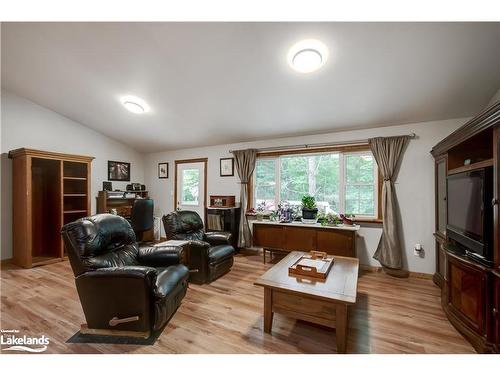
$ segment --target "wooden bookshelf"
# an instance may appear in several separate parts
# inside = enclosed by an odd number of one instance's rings
[[[83,217],[90,215],[90,195],[91,165],[93,157],[50,152],[23,148],[10,151],[9,156],[12,160],[13,182],[17,188],[13,190],[13,262],[18,265],[27,268],[59,261],[64,259],[64,249],[60,231],[63,225]]]

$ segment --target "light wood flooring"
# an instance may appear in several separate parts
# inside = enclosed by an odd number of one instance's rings
[[[336,353],[335,331],[275,314],[272,335],[263,333],[263,289],[253,285],[254,280],[273,264],[262,264],[262,255],[248,254],[236,256],[232,271],[209,285],[191,285],[182,304],[154,345],[147,346],[104,344],[69,344],[65,342],[78,331],[84,317],[74,284],[74,278],[68,261],[25,270],[8,265],[1,272],[1,310],[0,325],[2,329],[19,329],[21,334],[38,336],[44,334],[50,338],[48,353],[300,353]],[[417,278],[399,279],[380,273],[360,273],[357,304],[351,311],[347,353],[474,353],[474,349],[452,326],[445,317],[440,305],[440,291],[430,280]]]

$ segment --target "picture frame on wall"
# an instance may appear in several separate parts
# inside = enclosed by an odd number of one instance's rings
[[[165,179],[169,178],[169,167],[168,162],[164,162],[162,163],[158,163],[158,178],[161,179]]]
[[[126,162],[114,161],[108,161],[108,181],[130,181],[130,163]]]
[[[234,176],[234,158],[221,158],[220,161],[220,177],[225,177]]]

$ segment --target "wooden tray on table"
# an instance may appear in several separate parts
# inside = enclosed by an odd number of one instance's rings
[[[329,272],[333,265],[334,261],[333,256],[329,256],[324,252],[312,251],[307,254],[302,256],[295,262],[289,268],[289,276],[302,276],[309,277],[317,279],[325,280],[327,277]]]

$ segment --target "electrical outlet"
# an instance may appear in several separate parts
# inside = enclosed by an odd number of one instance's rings
[[[416,243],[414,247],[414,256],[418,257],[423,258],[425,253],[421,245],[421,244]]]

